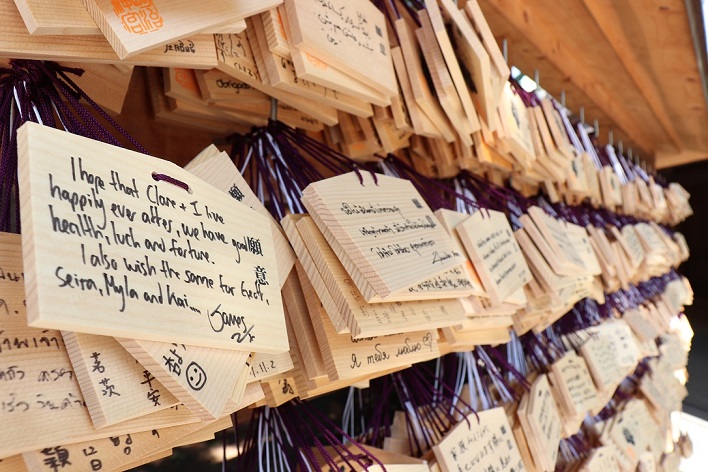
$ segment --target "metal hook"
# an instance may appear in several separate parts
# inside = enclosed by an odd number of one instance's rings
[[[278,102],[276,98],[271,97],[270,119],[271,120],[276,122],[277,118]]]
[[[580,117],[580,121],[583,125],[585,122],[585,110],[584,106],[581,106],[579,112]]]
[[[595,119],[594,122],[594,131],[596,136],[599,137],[600,130],[599,127],[599,123],[598,119]]]
[[[508,64],[508,41],[505,37],[502,41],[502,50],[504,59],[507,64]]]
[[[614,138],[613,131],[611,128],[608,133],[608,142],[610,146],[613,146],[614,143],[613,138]]]
[[[535,69],[534,72],[534,81],[536,84],[537,89],[540,89],[540,73],[538,69]]]
[[[566,109],[566,91],[563,89],[561,92],[561,103],[564,109],[565,107]]]
[[[621,156],[623,153],[623,144],[622,140],[618,140],[618,151]]]

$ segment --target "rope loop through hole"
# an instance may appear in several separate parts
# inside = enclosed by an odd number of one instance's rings
[[[184,182],[174,178],[168,175],[155,172],[151,173],[153,180],[158,181],[163,181],[174,185],[181,188],[186,191],[190,194],[194,193],[193,192],[189,185]]]

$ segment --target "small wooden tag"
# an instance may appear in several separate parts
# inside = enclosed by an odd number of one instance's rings
[[[15,2],[30,34],[35,35],[102,35],[101,31],[84,7],[80,0],[19,0]]]
[[[651,322],[649,318],[649,311],[643,307],[632,309],[627,311],[623,314],[622,318],[631,328],[640,341],[653,341],[662,333],[656,324]]]
[[[64,62],[61,64],[67,67],[84,69],[84,73],[80,76],[70,76],[73,81],[93,100],[98,104],[105,109],[120,114],[128,93],[134,68],[132,65],[126,65],[121,69],[109,64],[99,64]]]
[[[426,0],[426,9],[430,15],[432,23],[446,63],[461,99],[467,117],[470,121],[473,132],[478,131],[482,125],[476,113],[480,113],[484,118],[489,129],[493,131],[496,127],[494,118],[497,101],[491,80],[491,66],[489,56],[466,16],[452,0]],[[462,61],[476,88],[477,107],[472,103],[468,85],[464,80],[458,60]],[[447,32],[448,24],[456,46],[454,50]]]
[[[278,7],[277,26],[285,43],[279,45],[278,50],[271,50],[276,54],[283,52],[282,56],[292,60],[297,76],[302,80],[330,88],[336,92],[346,94],[368,103],[382,107],[392,105],[395,97],[382,92],[376,88],[366,84],[348,73],[322,59],[295,46],[285,6]],[[269,44],[272,36],[267,31]]]
[[[611,446],[603,446],[593,450],[589,456],[580,467],[579,472],[622,472],[617,461],[615,449]]]
[[[438,464],[443,472],[455,472],[459,470],[486,470],[490,468],[499,472],[526,471],[504,408],[500,407],[469,415],[459,423],[433,448]]]
[[[293,369],[293,363],[290,354],[286,352],[278,355],[258,353],[253,355],[247,363],[248,371],[248,383],[256,381],[269,380],[275,377],[282,377],[283,374]]]
[[[284,27],[283,19],[286,14],[282,5],[264,12],[260,15],[264,26],[268,44],[268,49],[272,52],[286,58],[290,58],[290,49],[287,42],[287,34]]]
[[[549,378],[552,374],[552,382],[554,390],[559,394],[558,398],[565,422],[570,424],[571,428],[565,428],[565,435],[575,434],[588,411],[594,410],[598,405],[598,393],[584,358],[577,355],[574,351],[570,351],[557,361],[552,364]]]
[[[613,210],[617,207],[622,205],[622,194],[621,185],[617,176],[611,166],[604,166],[598,173],[602,194],[605,206]]]
[[[201,94],[206,101],[210,103],[227,102],[233,101],[241,104],[248,103],[269,103],[270,99],[266,94],[239,80],[217,69],[213,69],[208,71],[195,71],[197,80]]]
[[[505,136],[503,140],[510,150],[512,155],[519,163],[524,168],[531,166],[536,159],[528,112],[520,96],[513,91],[510,84],[506,81],[501,98],[499,108],[500,117],[505,131]]]
[[[439,43],[436,39],[436,34],[427,10],[420,10],[418,14],[422,27],[416,30],[416,36],[433,83],[437,97],[441,106],[457,133],[458,138],[464,146],[472,146],[472,129],[461,102],[449,70],[445,63],[444,56]]]
[[[570,223],[565,223],[564,226],[569,240],[571,244],[575,249],[588,274],[595,276],[601,275],[602,271],[598,258],[590,243],[590,238],[587,231],[584,227]]]
[[[62,335],[84,398],[95,427],[99,428],[174,406],[180,403],[153,375],[150,371],[136,361],[114,338],[73,332],[63,332]]]
[[[477,1],[475,0],[469,0],[465,6],[466,13],[476,31],[480,36],[482,43],[489,55],[492,64],[496,70],[498,78],[498,83],[494,84],[497,93],[501,95],[502,89],[506,87],[510,74],[510,70],[502,51],[497,43],[489,25]]]
[[[620,319],[609,322],[605,322],[591,329],[590,332],[595,332],[611,343],[611,347],[612,355],[616,358],[624,373],[623,376],[629,375],[635,368],[640,358],[640,351],[631,329],[627,323]]]
[[[619,452],[618,459],[622,470],[635,470],[638,463],[640,454],[650,445],[648,441],[651,431],[647,428],[651,425],[642,422],[643,413],[647,413],[644,400],[633,399],[625,406],[624,410],[614,417],[601,440],[605,444],[613,443]]]
[[[90,333],[247,351],[282,352],[288,349],[270,222],[265,217],[243,205],[222,198],[222,193],[175,165],[160,160],[29,122],[18,131],[25,263],[27,274],[29,319],[32,325]],[[188,183],[190,191],[166,181],[156,182],[157,174]],[[77,311],[74,297],[80,294],[83,308]],[[174,321],[179,312],[179,325]]]
[[[406,84],[410,84],[410,88],[416,111],[416,115],[421,112],[425,115],[425,119],[419,118],[422,122],[420,126],[415,127],[416,131],[421,131],[423,136],[435,137],[443,137],[449,142],[454,141],[455,134],[439,102],[434,95],[427,80],[423,67],[420,46],[410,26],[405,19],[401,18],[395,21],[396,30],[400,41],[400,51],[404,59],[405,70],[397,71],[399,76],[403,75]],[[436,136],[430,136],[429,132],[425,131],[429,120]],[[405,93],[407,87],[402,87]]]
[[[292,271],[283,288],[283,294],[284,302],[287,308],[286,313],[292,326],[292,331],[295,335],[298,349],[303,359],[303,365],[299,366],[306,372],[308,378],[312,379],[326,376],[326,368],[320,351],[312,324],[304,294],[296,270]],[[292,352],[293,346],[290,347]]]
[[[494,303],[500,303],[515,293],[531,280],[532,276],[518,243],[515,238],[510,225],[504,213],[492,210],[481,210],[474,213],[466,220],[455,228],[487,292]]]
[[[354,340],[349,334],[338,335],[335,330],[303,269],[298,264],[298,271],[308,305],[309,312],[330,380],[351,379],[439,357],[437,342],[437,330],[417,331],[379,337],[371,337]]]
[[[558,448],[561,437],[561,418],[546,375],[540,375],[533,383],[529,392],[525,396],[519,408],[518,415],[535,464],[542,470],[554,470],[558,454]]]
[[[605,335],[601,333],[593,336],[589,336],[580,348],[580,353],[584,358],[591,373],[597,389],[604,392],[613,392],[624,377],[624,369],[620,364],[618,359],[613,352],[612,347]]]
[[[570,239],[565,224],[557,220],[538,207],[533,206],[528,209],[528,213],[552,249],[557,254],[562,265],[568,272],[561,275],[570,275],[577,274],[579,270],[584,273],[587,271],[582,258],[578,255],[578,250]]]
[[[268,406],[275,408],[293,399],[298,397],[298,391],[293,377],[287,377],[279,379],[263,382],[262,384],[266,402]]]
[[[117,338],[122,346],[137,360],[143,365],[175,396],[200,419],[207,421],[219,418],[226,403],[231,396],[242,371],[246,370],[246,362],[250,353],[244,352],[210,348],[173,343],[167,343],[121,338]]]

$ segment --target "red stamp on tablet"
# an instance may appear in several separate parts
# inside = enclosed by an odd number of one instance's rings
[[[112,0],[112,4],[114,12],[121,22],[126,31],[135,34],[144,34],[158,30],[164,25],[164,21],[154,3],[153,0]]]

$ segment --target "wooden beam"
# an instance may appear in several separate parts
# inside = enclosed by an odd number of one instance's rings
[[[665,105],[669,112],[669,117],[680,137],[683,150],[708,151],[708,110],[702,87],[702,75],[701,62],[697,57],[691,35],[691,21],[685,0],[633,0],[629,2],[616,2],[615,7],[621,18],[628,19],[623,25],[627,34],[627,38],[650,75],[662,93]],[[672,153],[672,149],[659,146],[656,150]]]
[[[529,42],[537,48],[545,58],[563,74],[580,90],[594,102],[634,141],[654,151],[658,137],[647,134],[631,115],[624,103],[620,103],[604,84],[601,78],[583,62],[583,50],[567,50],[564,46],[564,36],[558,33],[554,18],[538,14],[538,6],[541,2],[534,2],[533,7],[528,3],[521,0],[484,0],[484,4],[492,8],[525,36]],[[559,8],[555,2],[552,8]]]
[[[629,42],[614,3],[612,0],[582,0],[585,6],[608,41],[612,50],[616,53],[624,67],[641,92],[658,121],[679,153],[681,149],[681,140],[669,117],[668,111],[662,99],[661,93],[644,66],[637,56],[635,51]]]
[[[690,27],[691,35],[696,53],[697,63],[699,70],[699,75],[701,76],[702,88],[706,105],[708,106],[708,45],[705,39],[707,26],[704,20],[705,18],[703,11],[701,0],[686,0],[685,3]]]
[[[685,150],[675,154],[658,151],[655,157],[654,164],[657,169],[664,169],[676,166],[684,165],[705,160],[708,160],[708,151]]]

